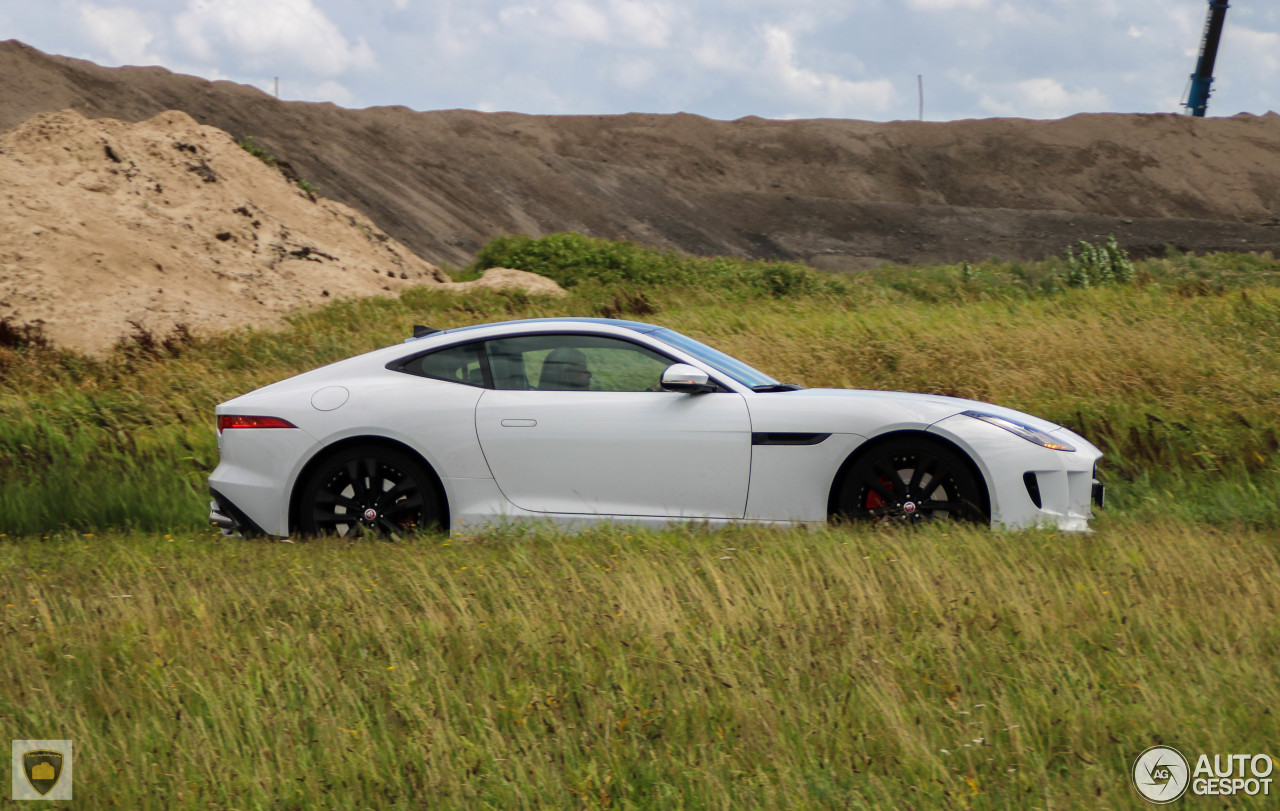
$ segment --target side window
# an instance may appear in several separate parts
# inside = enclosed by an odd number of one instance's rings
[[[449,347],[411,359],[401,364],[398,369],[407,373],[439,380],[481,387],[487,387],[481,356],[482,343],[477,342]]]
[[[658,353],[627,341],[600,336],[578,335],[536,335],[490,340],[486,344],[496,389],[524,389],[544,391],[607,391],[620,392],[659,391],[662,371],[674,361]]]

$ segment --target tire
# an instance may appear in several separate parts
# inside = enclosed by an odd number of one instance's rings
[[[935,520],[955,520],[978,523],[989,523],[985,505],[985,491],[965,457],[942,444],[924,439],[911,438],[891,441],[856,460],[847,471],[841,485],[837,502],[837,515],[849,520],[882,524],[912,524]]]
[[[298,508],[298,529],[306,535],[333,535],[356,538],[370,534],[394,540],[408,533],[439,526],[441,522],[442,504],[435,479],[421,464],[403,452],[379,446],[357,446],[345,450],[322,462],[304,484]]]

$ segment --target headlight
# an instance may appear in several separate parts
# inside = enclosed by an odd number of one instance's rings
[[[964,415],[1004,429],[1026,440],[1042,447],[1054,450],[1069,452],[1074,452],[1075,448],[1045,432],[1011,419],[975,411],[966,411]]]

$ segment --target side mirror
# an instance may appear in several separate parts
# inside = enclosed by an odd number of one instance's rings
[[[709,376],[701,370],[688,364],[678,363],[665,368],[661,378],[661,386],[663,390],[682,392],[692,394],[711,392],[717,389],[716,384],[710,381]]]

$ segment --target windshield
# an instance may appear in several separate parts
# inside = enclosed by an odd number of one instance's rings
[[[763,373],[720,351],[679,333],[664,328],[648,333],[652,336],[691,355],[712,368],[750,388],[775,386],[780,385],[778,381]]]

